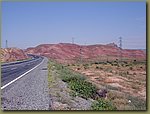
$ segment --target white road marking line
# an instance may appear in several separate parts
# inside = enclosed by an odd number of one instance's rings
[[[18,69],[15,67],[13,68],[11,68],[11,70]]]
[[[33,68],[23,74],[10,82],[5,85],[1,87],[1,90],[5,88],[14,82],[21,78],[25,75],[27,74],[39,66],[44,62],[44,58],[43,61],[39,64]]]

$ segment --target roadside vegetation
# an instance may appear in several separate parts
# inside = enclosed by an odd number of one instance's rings
[[[54,102],[52,105],[52,110],[116,110],[116,108],[111,101],[112,100],[106,100],[105,97],[99,95],[98,92],[100,90],[83,75],[72,70],[68,68],[69,67],[55,62],[53,61],[49,61],[49,65],[48,67],[49,71],[49,75],[48,78],[49,82],[50,94]]]
[[[54,61],[49,60],[49,82],[50,94],[54,100],[53,106],[52,110],[146,110],[146,63],[142,61],[137,61],[135,60],[130,62],[126,61],[122,62],[114,61],[98,62],[94,62],[78,64],[72,63],[74,64],[60,64]]]

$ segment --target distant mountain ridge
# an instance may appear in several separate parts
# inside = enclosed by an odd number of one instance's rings
[[[84,59],[92,59],[97,57],[106,56],[111,57],[109,56],[116,57],[120,57],[120,52],[122,55],[122,57],[131,58],[146,58],[146,54],[143,50],[123,49],[119,50],[121,49],[114,43],[112,43],[104,45],[100,44],[90,45],[82,45],[67,43],[61,43],[57,44],[42,44],[35,47],[25,49],[25,53],[32,54],[40,55],[45,56],[49,58],[55,59],[63,61],[64,60],[71,60],[80,59],[82,57]]]
[[[104,45],[100,44],[90,45],[82,45],[67,43],[61,43],[57,44],[41,44],[35,47],[31,47],[23,50],[18,48],[7,48],[5,49],[1,48],[1,62],[9,62],[13,61],[26,59],[28,58],[27,54],[32,54],[45,56],[50,59],[55,59],[62,62],[66,60],[69,61],[83,59],[91,59],[100,58],[104,57],[106,60],[106,57],[111,58],[116,58],[120,57],[120,54],[122,54],[122,57],[128,58],[141,59],[145,59],[146,57],[146,50],[136,49],[120,49],[115,43],[111,43]]]

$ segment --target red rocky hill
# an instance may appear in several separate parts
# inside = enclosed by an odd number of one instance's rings
[[[26,54],[25,54],[23,50],[16,48],[4,48],[6,49],[1,48],[1,62],[8,62],[20,60],[27,59],[28,58]]]
[[[46,57],[58,60],[58,61],[62,62],[66,61],[79,60],[82,58],[83,60],[90,59],[119,59],[117,58],[121,56],[124,58],[142,59],[146,59],[146,54],[144,51],[140,50],[122,49],[120,52],[120,49],[116,44],[112,43],[105,45],[98,44],[94,45],[81,45],[66,43],[61,43],[57,44],[43,44],[36,47],[28,48],[25,51],[26,53],[31,54],[46,56]]]

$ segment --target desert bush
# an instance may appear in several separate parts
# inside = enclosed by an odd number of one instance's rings
[[[116,66],[120,65],[117,63],[112,64],[115,66]]]
[[[96,87],[89,82],[87,82],[83,80],[73,79],[74,80],[70,80],[69,84],[70,88],[80,94],[78,95],[84,98],[94,98],[94,97],[96,94],[96,89],[97,91]]]
[[[97,62],[93,63],[96,64],[100,64]]]
[[[90,96],[90,98],[94,97],[95,93],[96,95],[96,89],[97,91],[96,87],[89,82],[85,81],[86,78],[80,74],[71,72],[71,71],[67,69],[63,69],[62,71],[61,69],[61,78],[63,81],[68,83],[69,87],[73,90],[78,93],[78,95],[84,98],[89,98]]]
[[[93,103],[91,107],[93,111],[94,110],[116,110],[117,108],[116,107],[112,105],[111,101],[110,101],[103,99],[98,99],[97,101]]]
[[[89,65],[87,64],[83,64],[84,68],[84,69],[88,69],[89,67]]]
[[[124,65],[127,67],[131,65],[129,64]]]
[[[131,70],[133,70],[133,67],[128,68]]]
[[[72,71],[66,68],[60,69],[60,74],[59,74],[62,80],[62,81],[67,82],[70,88],[76,92],[77,92],[78,95],[84,98],[94,98],[95,93],[96,95],[96,90],[97,90],[95,86],[93,85],[92,84],[92,83],[85,81],[86,78],[82,75]]]
[[[128,64],[128,62],[126,61],[123,62],[126,64]]]
[[[79,92],[78,94],[77,92],[72,90],[72,91],[69,92],[70,96],[74,97],[79,96]]]
[[[102,70],[105,68],[97,66],[94,68]]]
[[[61,72],[60,76],[63,81],[66,82],[70,82],[72,80],[85,80],[86,78],[82,75],[77,73],[73,73],[69,70],[66,69],[62,71]]]
[[[99,69],[99,66],[96,66],[96,69]]]
[[[75,66],[75,64],[72,64],[72,66]]]
[[[77,75],[69,75],[65,74],[67,75],[62,75],[61,77],[64,82],[69,82],[73,80],[85,80],[85,77]]]

